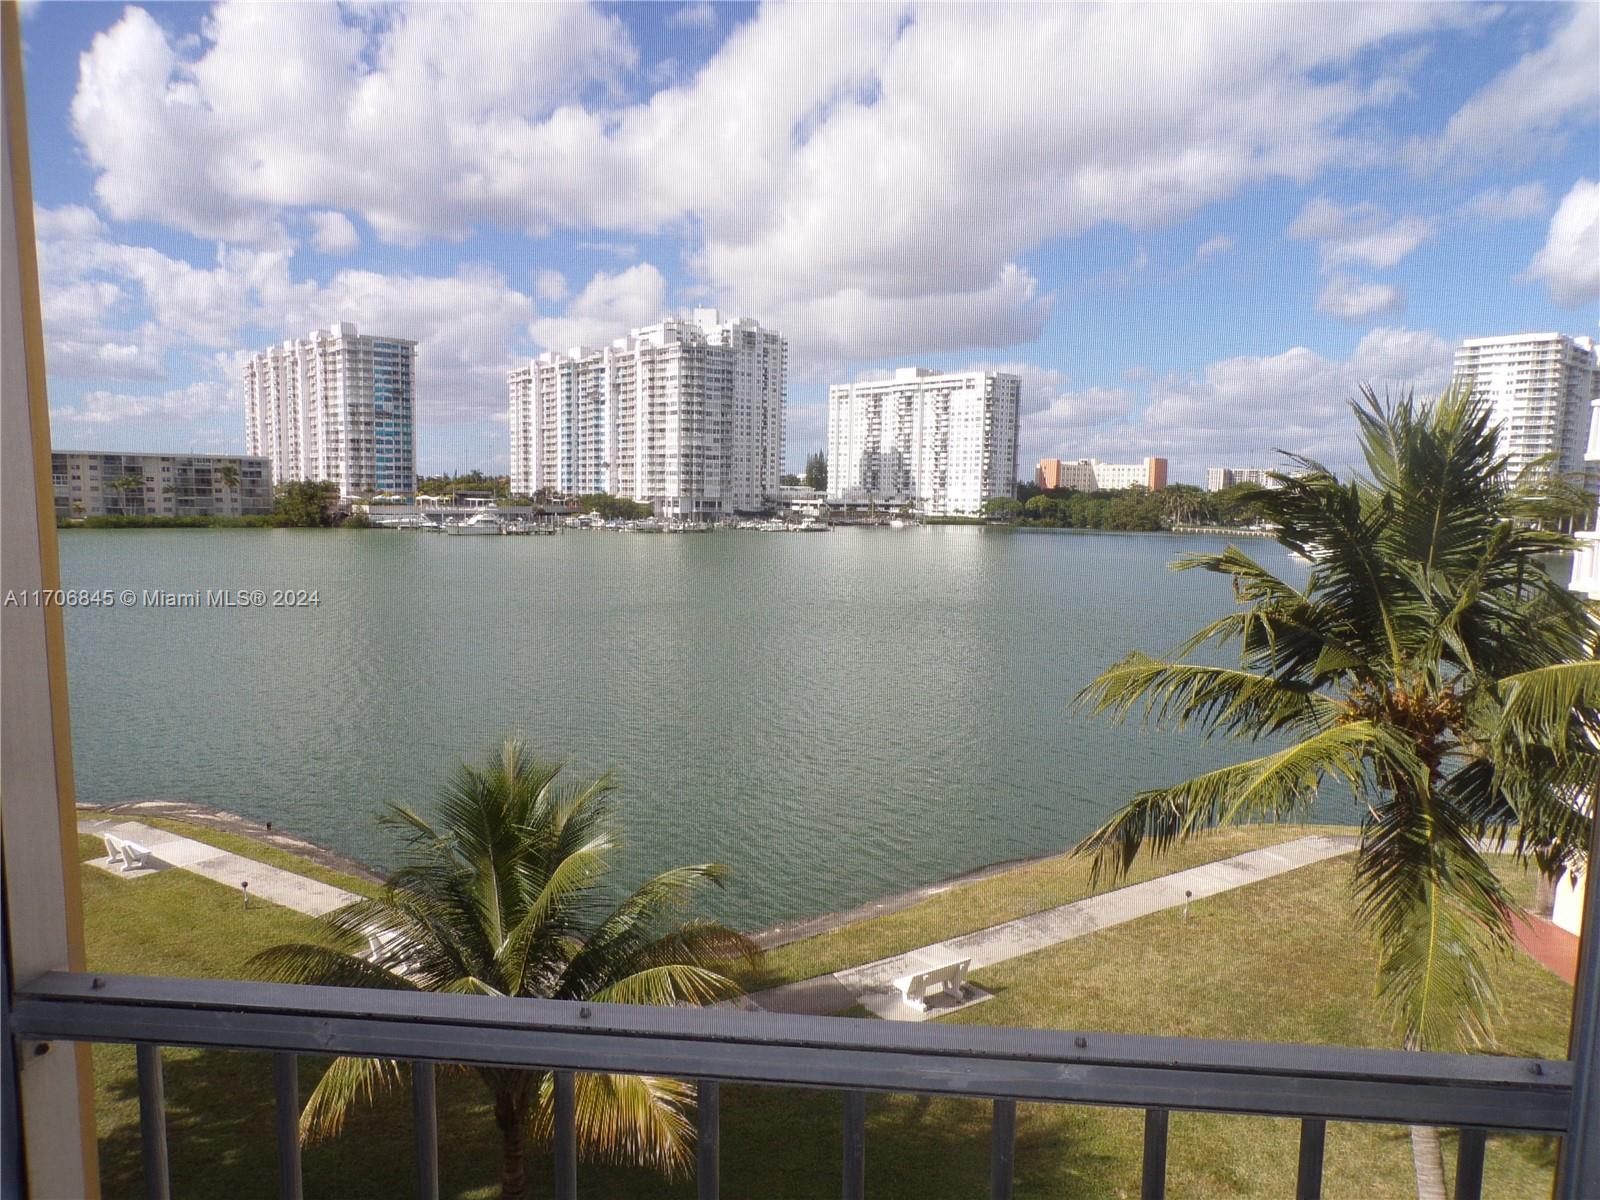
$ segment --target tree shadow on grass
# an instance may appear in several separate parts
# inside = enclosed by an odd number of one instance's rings
[[[276,1198],[278,1165],[271,1055],[260,1053],[168,1048],[163,1055],[167,1141],[173,1195],[248,1200]],[[409,1092],[402,1090],[355,1108],[340,1136],[301,1149],[307,1195],[378,1198],[413,1194],[415,1166]],[[499,1143],[478,1082],[458,1072],[440,1072],[438,1093],[442,1190],[447,1195],[484,1194],[499,1178]],[[138,1086],[132,1047],[97,1048],[97,1054],[107,1054],[101,1093],[115,1122],[99,1139],[102,1188],[107,1199],[143,1197],[143,1155],[137,1102]],[[300,1096],[302,1105],[326,1066],[327,1058],[300,1059]]]

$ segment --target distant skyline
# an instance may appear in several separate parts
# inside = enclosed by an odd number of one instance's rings
[[[1600,306],[1600,6],[1525,4],[1122,7],[628,5],[509,6],[151,5],[35,3],[24,6],[23,30],[54,439],[58,446],[239,453],[245,445],[239,362],[269,344],[347,319],[366,332],[417,339],[419,470],[507,470],[506,371],[542,349],[598,343],[695,304],[756,318],[790,340],[788,471],[826,443],[827,386],[911,366],[1013,370],[1024,379],[1018,471],[1042,457],[1170,458],[1173,481],[1203,483],[1207,465],[1272,465],[1279,445],[1347,464],[1354,433],[1343,403],[1361,382],[1443,387],[1461,337],[1539,330],[1594,336]]]

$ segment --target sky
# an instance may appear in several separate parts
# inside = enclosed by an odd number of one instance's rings
[[[907,365],[1016,370],[1023,378],[1019,473],[1040,457],[1169,458],[1174,481],[1201,482],[1209,465],[1276,465],[1283,449],[1341,466],[1354,458],[1347,402],[1359,388],[1438,390],[1460,338],[1534,330],[1594,336],[1600,311],[1600,5],[1521,4],[1056,6],[870,5],[136,5],[39,2],[24,7],[24,50],[54,444],[66,448],[243,452],[242,358],[335,321],[418,341],[418,462],[424,473],[507,468],[506,371],[540,350],[602,344],[636,326],[704,304],[756,319],[789,339],[788,469],[825,444],[827,387]]]

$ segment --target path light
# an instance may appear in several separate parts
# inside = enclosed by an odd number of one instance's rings
[[[1192,889],[1185,889],[1185,899],[1182,912],[1182,920],[1187,921],[1189,913],[1189,903],[1192,896]]]
[[[243,905],[245,909],[248,909],[248,881],[241,881],[240,885],[243,892]]]

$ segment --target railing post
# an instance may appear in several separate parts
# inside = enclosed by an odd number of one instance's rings
[[[1141,1192],[1141,1200],[1165,1200],[1166,1192],[1167,1141],[1169,1116],[1167,1109],[1149,1108],[1145,1114]]]
[[[1326,1132],[1326,1121],[1306,1117],[1301,1123],[1296,1192],[1296,1200],[1321,1200]]]
[[[1454,1200],[1480,1200],[1483,1182],[1486,1133],[1483,1129],[1471,1128],[1461,1128],[1459,1135]]]
[[[299,1129],[298,1073],[297,1056],[290,1052],[275,1052],[273,1056],[273,1069],[280,1200],[302,1200],[302,1174]]]
[[[858,1091],[845,1092],[844,1109],[842,1193],[843,1200],[865,1200],[865,1093]]]
[[[417,1195],[420,1200],[439,1200],[436,1090],[435,1067],[431,1061],[413,1061],[412,1066],[412,1094]]]
[[[1011,1200],[1014,1188],[1014,1152],[1016,1117],[1016,1104],[1015,1100],[995,1099],[993,1107],[990,1177],[991,1200]]]
[[[170,1200],[170,1179],[166,1138],[164,1090],[160,1046],[137,1044],[136,1053],[140,1106],[141,1140],[146,1200]]]
[[[577,1193],[576,1172],[576,1119],[575,1076],[571,1070],[556,1070],[554,1074],[554,1132],[555,1188],[557,1200],[576,1200]]]
[[[720,1088],[718,1082],[711,1080],[700,1080],[697,1085],[697,1108],[696,1112],[697,1134],[697,1187],[699,1200],[719,1200],[720,1190]]]

